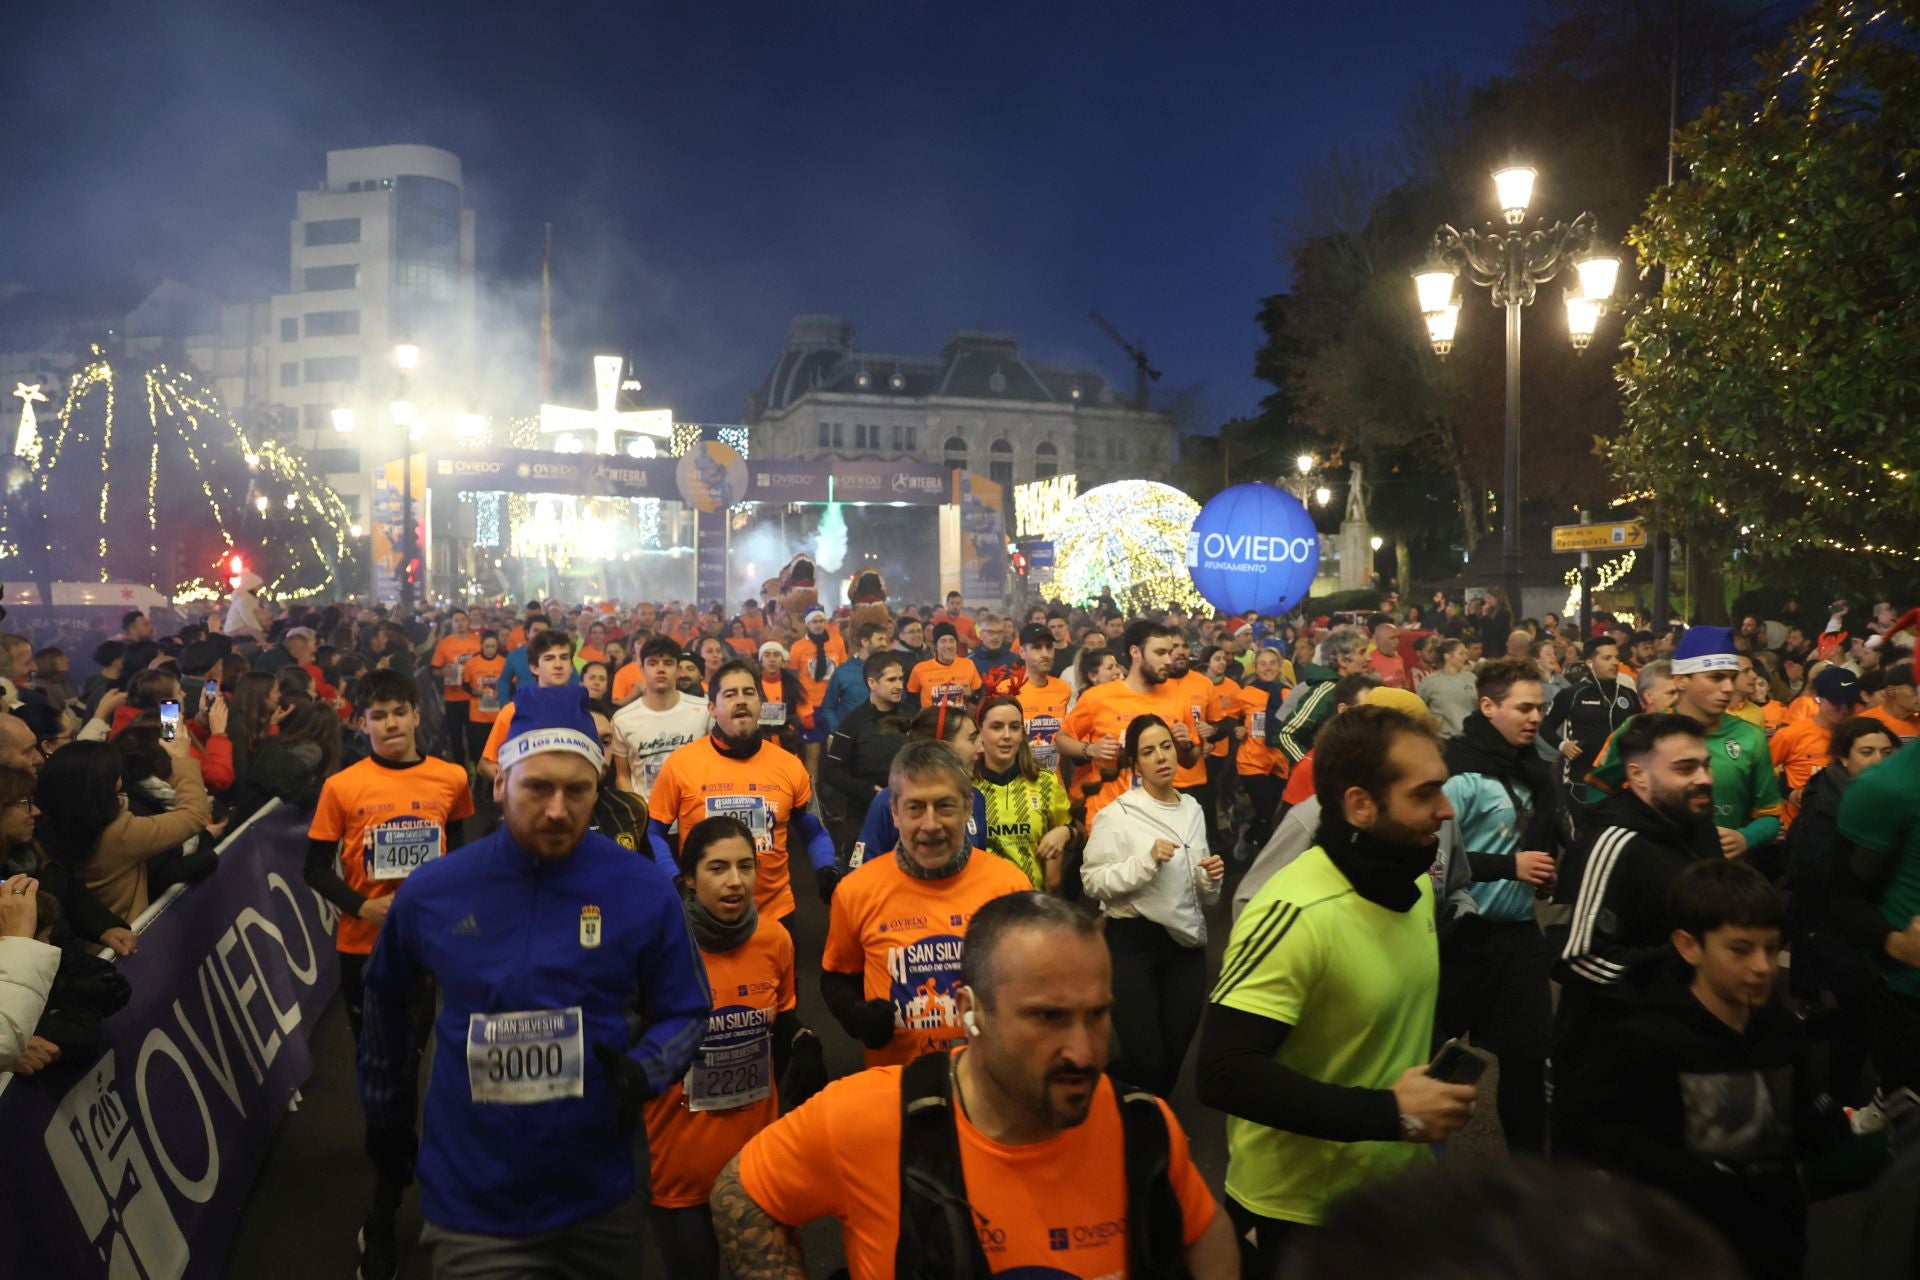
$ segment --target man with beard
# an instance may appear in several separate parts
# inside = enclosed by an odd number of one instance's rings
[[[1601,806],[1597,831],[1574,848],[1560,867],[1555,902],[1572,908],[1570,919],[1549,929],[1548,937],[1558,955],[1554,972],[1562,987],[1550,1041],[1550,1072],[1555,1079],[1574,1079],[1589,1066],[1586,1051],[1630,1002],[1623,997],[1633,974],[1668,955],[1672,927],[1666,898],[1674,880],[1692,861],[1723,855],[1714,823],[1714,783],[1706,738],[1699,722],[1680,714],[1644,714],[1631,719],[1614,738],[1613,747],[1624,764],[1626,789]],[[1554,1155],[1582,1155],[1564,1104],[1567,1093],[1556,1088],[1551,1122]]]
[[[1674,699],[1670,710],[1691,718],[1703,729],[1712,773],[1714,820],[1721,849],[1728,857],[1744,856],[1772,842],[1780,834],[1783,803],[1765,732],[1727,712],[1739,663],[1728,627],[1701,627],[1690,628],[1670,659]],[[1589,780],[1610,792],[1619,789],[1625,765],[1616,745],[1603,750]]]
[[[1303,1228],[1317,1226],[1340,1195],[1433,1160],[1431,1144],[1447,1138],[1471,1118],[1475,1088],[1434,1078],[1427,1073],[1439,976],[1433,877],[1440,828],[1452,815],[1439,739],[1428,725],[1392,708],[1361,705],[1332,718],[1316,741],[1316,795],[1321,805],[1319,842],[1267,881],[1235,923],[1202,1027],[1197,1076],[1200,1101],[1228,1114],[1227,1208],[1241,1243],[1242,1276],[1277,1277],[1287,1247]]]
[[[1085,690],[1068,715],[1064,728],[1073,741],[1083,746],[1083,763],[1073,779],[1071,794],[1086,797],[1086,822],[1089,828],[1100,809],[1132,786],[1132,771],[1121,762],[1121,743],[1127,727],[1138,715],[1151,714],[1167,718],[1175,739],[1181,768],[1197,768],[1204,783],[1203,756],[1186,715],[1167,717],[1172,700],[1163,690],[1172,669],[1176,637],[1169,627],[1148,619],[1139,619],[1128,627],[1122,640],[1130,663],[1125,678]]]
[[[1190,1275],[1198,1280],[1236,1276],[1232,1233],[1192,1162],[1184,1133],[1163,1101],[1119,1089],[1105,1076],[1112,1000],[1109,961],[1095,916],[1074,905],[1027,890],[981,904],[967,929],[956,1001],[968,1034],[964,1048],[844,1078],[751,1139],[719,1176],[711,1201],[715,1225],[732,1276],[804,1280],[798,1227],[828,1216],[840,1220],[851,1280],[928,1274],[939,1258],[953,1275]]]
[[[1533,915],[1536,894],[1551,890],[1559,819],[1558,793],[1535,743],[1546,702],[1540,672],[1532,662],[1507,658],[1486,665],[1477,676],[1478,709],[1465,720],[1461,735],[1448,741],[1444,757],[1450,774],[1445,786],[1474,881],[1470,892],[1478,910],[1459,919],[1443,946],[1439,1023],[1441,1035],[1473,1034],[1474,1043],[1495,1053],[1500,1063],[1498,1110],[1510,1151],[1544,1154],[1546,1131],[1544,1068],[1552,1015],[1550,980],[1552,957]]]
[[[1217,692],[1206,674],[1192,670],[1190,644],[1183,632],[1176,630],[1166,680],[1158,687],[1164,707],[1160,713],[1169,725],[1182,725],[1197,746],[1193,762],[1180,761],[1174,779],[1177,790],[1193,797],[1204,815],[1211,853],[1223,853],[1223,834],[1217,821],[1213,790],[1206,769],[1207,755],[1215,738],[1227,727],[1211,719]]]
[[[437,989],[436,1053],[418,1149],[422,1209],[436,1276],[469,1277],[504,1274],[634,1275],[645,1267],[644,1197],[636,1185],[636,1127],[643,1102],[683,1076],[704,1033],[711,1004],[702,967],[667,869],[588,830],[603,763],[583,689],[525,689],[493,783],[505,825],[450,858],[429,859],[400,884],[366,970],[358,1081],[367,1116],[367,1148],[384,1180],[402,1188],[414,1173],[418,1054],[410,1027],[430,979]],[[364,1244],[361,1275],[395,1275],[390,1216],[379,1266],[371,1237]]]
[[[754,889],[759,911],[784,925],[796,908],[790,878],[789,850],[797,840],[815,869],[816,885],[823,901],[831,897],[836,879],[831,837],[810,810],[813,787],[798,757],[760,736],[761,683],[752,666],[738,661],[722,665],[708,687],[712,724],[709,734],[672,752],[656,775],[649,798],[649,838],[662,867],[676,864],[666,834],[676,824],[685,833],[707,817],[731,816],[752,830],[760,863]]]

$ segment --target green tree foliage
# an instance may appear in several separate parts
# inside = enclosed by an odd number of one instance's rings
[[[1707,550],[1741,549],[1756,570],[1825,561],[1839,580],[1872,578],[1916,557],[1920,510],[1920,41],[1913,0],[1880,8],[1828,0],[1815,6],[1778,49],[1761,59],[1762,76],[1750,90],[1728,96],[1689,125],[1678,140],[1688,178],[1654,196],[1630,240],[1644,263],[1665,272],[1665,289],[1634,307],[1626,328],[1627,357],[1619,364],[1625,428],[1608,453],[1620,485],[1656,494],[1671,525]]]

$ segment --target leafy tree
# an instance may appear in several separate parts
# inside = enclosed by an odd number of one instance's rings
[[[1825,562],[1837,580],[1870,580],[1916,557],[1912,531],[1920,523],[1920,232],[1920,29],[1911,0],[1876,11],[1842,0],[1823,0],[1762,63],[1759,82],[1701,114],[1678,139],[1688,178],[1654,196],[1630,239],[1643,262],[1666,273],[1664,290],[1634,306],[1626,328],[1627,357],[1619,364],[1625,428],[1607,455],[1620,485],[1657,496],[1672,527],[1707,551],[1740,551],[1757,571]]]

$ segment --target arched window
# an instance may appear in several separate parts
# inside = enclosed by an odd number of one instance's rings
[[[950,469],[966,470],[969,464],[969,452],[966,440],[962,436],[954,435],[947,439],[944,446],[944,465]]]
[[[1013,483],[1013,447],[1010,441],[1003,437],[993,441],[990,447],[990,478],[998,484],[1010,487]]]
[[[1035,448],[1035,475],[1037,479],[1051,478],[1058,474],[1058,448],[1050,441],[1043,441]]]

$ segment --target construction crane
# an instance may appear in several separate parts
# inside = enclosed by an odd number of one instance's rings
[[[1126,352],[1135,369],[1135,387],[1133,401],[1135,409],[1144,410],[1148,408],[1150,382],[1160,380],[1162,372],[1153,368],[1146,353],[1131,343],[1096,310],[1090,310],[1089,315],[1094,322]]]

